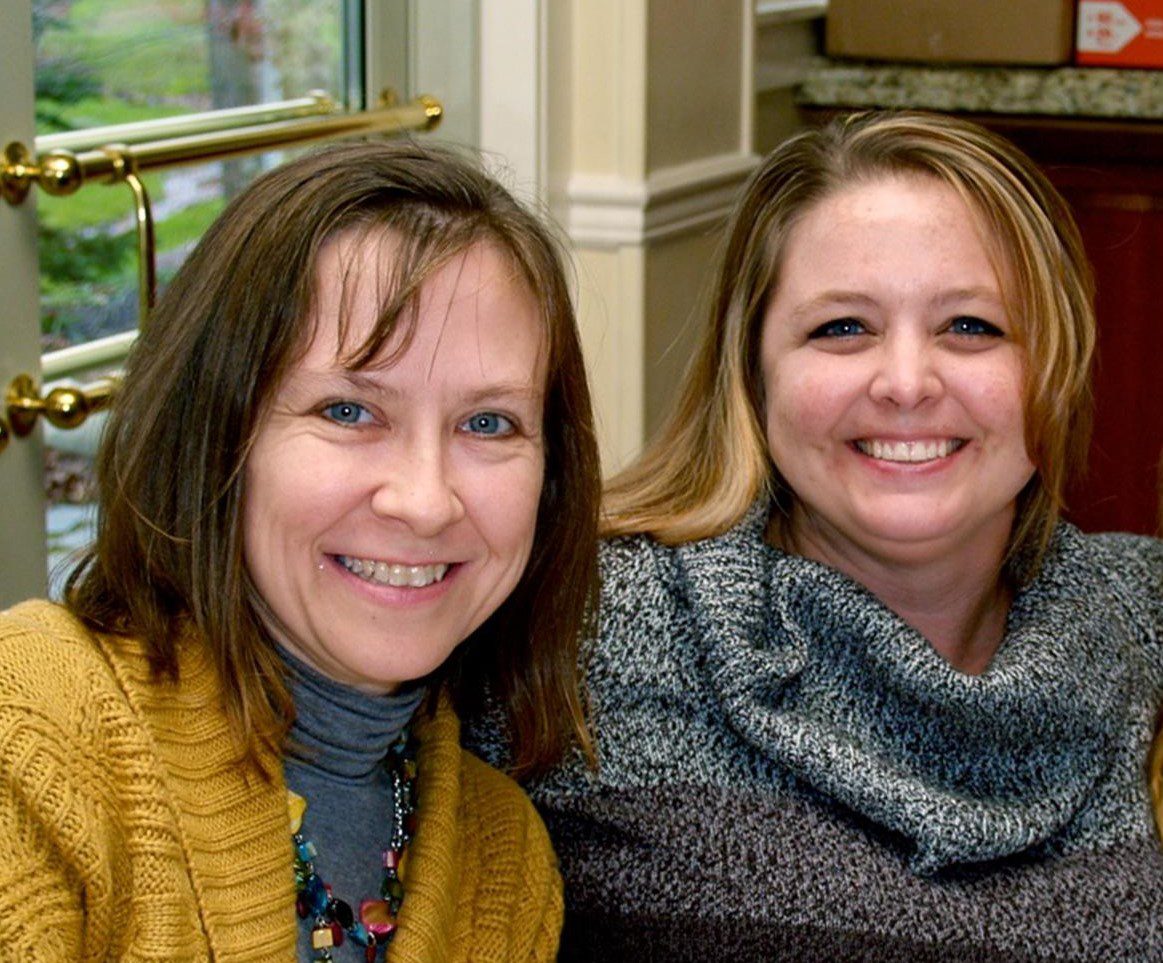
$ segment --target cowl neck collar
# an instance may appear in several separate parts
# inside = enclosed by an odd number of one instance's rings
[[[931,873],[946,867],[1004,858],[1050,842],[1079,812],[1109,763],[1132,688],[1126,647],[1132,634],[1119,624],[1119,607],[1082,563],[1082,535],[1065,524],[1059,527],[1039,577],[1015,598],[1002,647],[984,674],[973,676],[957,672],[916,632],[860,585],[827,566],[779,551],[764,542],[767,505],[758,505],[726,536],[680,547],[677,552],[707,656],[706,669],[728,724],[747,742],[804,784],[909,841],[913,871]]]

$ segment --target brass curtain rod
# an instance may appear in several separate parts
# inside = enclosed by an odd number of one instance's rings
[[[101,148],[81,151],[53,150],[34,159],[21,143],[9,143],[5,149],[0,179],[5,200],[19,205],[34,182],[53,196],[68,196],[87,183],[111,183],[125,180],[127,174],[261,152],[280,147],[364,134],[431,130],[439,124],[443,111],[441,103],[430,96],[421,96],[409,103],[349,114],[296,119],[124,145],[111,144]]]
[[[39,135],[35,138],[35,152],[40,156],[54,150],[80,151],[93,149],[109,143],[130,144],[255,125],[306,117],[336,114],[340,107],[326,91],[316,90],[304,97],[241,107],[227,108],[106,126]]]

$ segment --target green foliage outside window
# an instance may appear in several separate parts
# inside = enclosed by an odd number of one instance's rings
[[[301,96],[313,89],[340,90],[343,3],[339,0],[33,0],[33,31],[36,55],[36,105],[38,134],[97,127]],[[131,194],[124,185],[86,187],[67,199],[38,195],[42,338],[46,350],[132,328],[136,322],[136,245]],[[264,166],[260,158],[247,158],[144,177],[155,212],[159,283],[164,283],[229,198]]]

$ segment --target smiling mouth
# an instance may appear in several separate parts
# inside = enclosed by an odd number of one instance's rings
[[[450,564],[410,565],[389,563],[372,559],[362,559],[344,556],[337,556],[338,562],[351,573],[368,582],[396,587],[421,588],[442,581],[450,568]]]
[[[888,441],[860,439],[854,442],[855,447],[862,453],[876,460],[906,463],[918,463],[943,459],[954,453],[966,444],[965,439],[933,439],[913,441]]]

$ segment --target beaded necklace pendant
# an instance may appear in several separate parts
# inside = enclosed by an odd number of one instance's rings
[[[374,963],[394,937],[397,917],[404,898],[403,876],[405,849],[415,830],[416,797],[415,786],[417,774],[416,744],[407,727],[388,751],[383,761],[392,781],[393,814],[392,836],[381,857],[383,874],[378,898],[365,898],[360,902],[358,918],[350,903],[334,896],[329,885],[315,871],[316,846],[300,833],[308,801],[288,789],[288,802],[293,850],[296,891],[296,909],[300,919],[312,919],[311,939],[316,961],[334,961],[332,951],[348,939],[362,950],[366,963]]]

